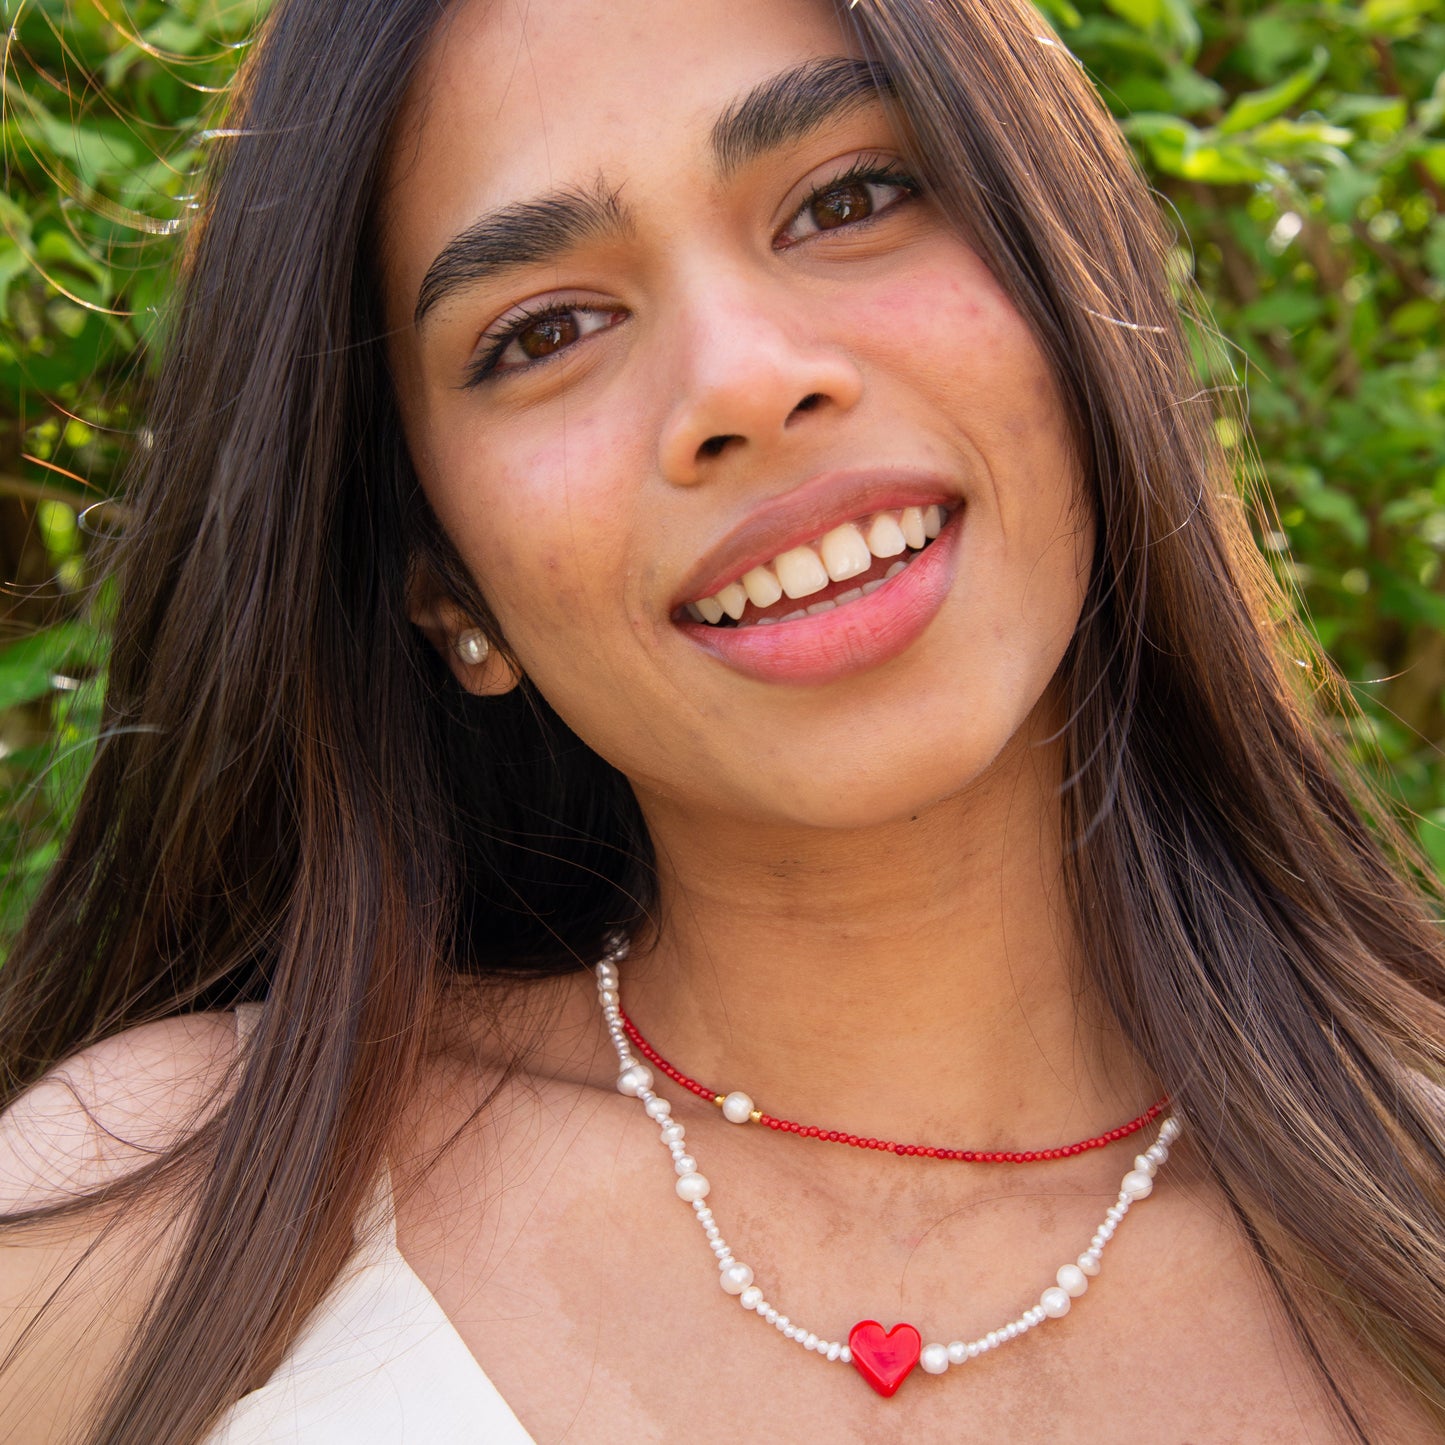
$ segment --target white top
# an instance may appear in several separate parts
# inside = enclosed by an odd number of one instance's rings
[[[205,1445],[261,1445],[265,1442],[301,1442],[316,1445],[535,1445],[470,1351],[431,1292],[406,1262],[397,1246],[390,1176],[384,1171],[369,1217],[360,1221],[360,1246],[328,1295],[315,1310],[281,1366],[261,1388],[241,1398],[221,1418]],[[243,1040],[259,1010],[253,1005],[238,1011],[238,1033]]]

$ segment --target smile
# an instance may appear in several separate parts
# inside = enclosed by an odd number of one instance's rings
[[[712,594],[685,603],[681,612],[693,621],[713,627],[738,628],[794,621],[828,612],[868,596],[905,571],[912,559],[937,538],[949,519],[949,510],[937,504],[878,511],[835,527],[813,541],[789,548],[765,563],[753,567]],[[788,604],[811,597],[817,600],[798,609]]]

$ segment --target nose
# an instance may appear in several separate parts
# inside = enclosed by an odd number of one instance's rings
[[[862,374],[846,350],[816,324],[819,319],[774,286],[751,286],[738,279],[724,286],[715,275],[695,293],[700,299],[677,314],[678,344],[668,352],[674,367],[674,396],[660,433],[659,458],[663,477],[674,485],[691,485],[706,479],[727,457],[766,452],[802,427],[819,423],[830,413],[844,413],[857,404],[862,392]]]

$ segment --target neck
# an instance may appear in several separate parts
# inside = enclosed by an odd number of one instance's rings
[[[768,1113],[902,1141],[986,1147],[1044,1147],[1121,1122],[1154,1100],[1151,1084],[1096,1001],[1081,992],[1076,933],[1063,884],[1056,762],[1050,753],[1022,747],[977,785],[912,816],[860,830],[822,830],[685,814],[659,798],[642,799],[657,848],[661,889],[658,931],[640,941],[623,973],[623,1005],[651,1044],[677,1068],[721,1092],[742,1088]]]

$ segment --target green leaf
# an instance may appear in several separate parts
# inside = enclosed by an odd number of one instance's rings
[[[1341,532],[1352,547],[1363,550],[1369,539],[1368,523],[1355,498],[1344,490],[1327,486],[1304,493],[1300,499],[1307,512],[1316,519],[1331,524]],[[1441,607],[1445,610],[1445,598],[1441,598]]]
[[[54,678],[70,667],[87,672],[94,666],[99,647],[94,629],[83,623],[71,621],[61,623],[34,633],[0,649],[0,711],[47,696],[55,689]]]
[[[1437,13],[1439,0],[1365,0],[1359,15],[1361,26],[1371,33],[1406,37],[1418,29],[1420,21]]]
[[[1328,53],[1321,47],[1315,50],[1309,63],[1284,80],[1268,88],[1238,96],[1218,126],[1222,134],[1234,134],[1251,129],[1283,113],[1310,91],[1323,73],[1328,63]]]
[[[1425,297],[1418,297],[1396,308],[1389,317],[1389,326],[1398,336],[1417,336],[1440,331],[1445,320],[1441,302]]]
[[[1267,179],[1270,173],[1266,165],[1239,146],[1218,140],[1212,131],[1203,131],[1176,116],[1145,112],[1130,118],[1122,124],[1131,138],[1143,141],[1156,165],[1167,174],[1211,184],[1252,183]]]
[[[1244,307],[1237,314],[1238,325],[1252,331],[1260,332],[1281,328],[1293,330],[1309,325],[1319,319],[1327,310],[1327,302],[1314,292],[1283,286],[1270,292]]]
[[[1419,840],[1428,858],[1438,873],[1445,874],[1445,808],[1438,808],[1420,817],[1418,828]]]
[[[1174,63],[1168,67],[1164,88],[1171,102],[1170,108],[1184,115],[1194,115],[1221,105],[1225,95],[1223,87],[1213,80],[1201,75],[1189,65]]]
[[[1189,59],[1197,54],[1201,37],[1198,21],[1189,0],[1105,0],[1107,7],[1136,28],[1164,40],[1176,52]]]
[[[1037,7],[1057,30],[1074,30],[1082,24],[1082,15],[1069,0],[1036,0]]]
[[[1380,182],[1378,176],[1370,171],[1347,166],[1343,166],[1331,170],[1324,179],[1322,190],[1326,209],[1331,219],[1345,222],[1354,219],[1365,199],[1378,193]]]

